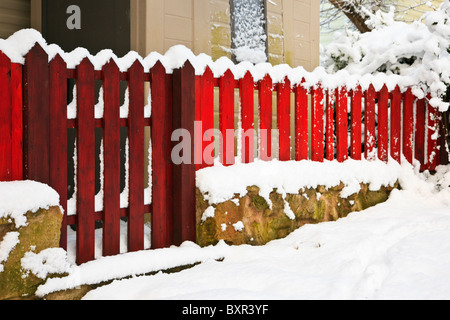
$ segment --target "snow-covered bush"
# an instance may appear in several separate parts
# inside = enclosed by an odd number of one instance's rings
[[[324,53],[325,57],[324,66],[328,72],[334,73],[340,70],[345,70],[352,74],[375,74],[379,73],[394,74],[411,77],[412,83],[417,83],[424,92],[430,92],[432,97],[447,100],[446,92],[450,82],[450,0],[445,0],[437,10],[426,13],[418,20],[410,24],[394,20],[392,11],[388,13],[378,12],[369,21],[375,30],[362,34],[356,31],[348,30],[336,33],[334,42],[326,47]],[[434,99],[430,102],[441,111],[448,111],[448,103],[444,103],[441,99]]]

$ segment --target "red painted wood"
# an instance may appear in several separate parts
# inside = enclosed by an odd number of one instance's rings
[[[327,99],[325,115],[326,119],[326,133],[325,131],[326,139],[326,159],[330,161],[334,159],[334,112],[335,108],[334,107],[336,92],[336,90],[327,90]]]
[[[360,86],[357,86],[351,93],[351,136],[350,155],[352,159],[356,160],[360,160],[362,152],[361,148],[362,140],[362,91]]]
[[[194,162],[197,171],[203,167],[203,159],[202,155],[203,151],[203,137],[202,132],[203,134],[202,111],[202,76],[195,76],[195,126],[194,131],[193,142]]]
[[[137,59],[130,68],[128,81],[129,87],[129,125],[128,129],[129,149],[129,208],[128,231],[128,252],[143,250],[144,246],[144,178],[144,174],[145,170],[144,165],[144,107],[144,73],[142,64]]]
[[[425,99],[419,99],[416,103],[416,116],[415,123],[414,146],[414,155],[415,159],[421,163],[421,170],[425,170],[425,138],[426,116],[426,110]]]
[[[66,125],[67,113],[67,91],[66,64],[58,53],[52,60],[49,66],[49,86],[51,89],[49,93],[49,111],[51,115],[49,121],[50,145],[50,186],[60,195],[60,203],[64,211],[64,216],[61,228],[60,244],[62,248],[67,249],[67,160],[67,129]]]
[[[173,188],[174,192],[173,196],[174,214],[174,244],[178,245],[185,241],[196,241],[195,196],[195,166],[193,162],[193,156],[191,153],[191,160],[186,163],[176,164],[173,169],[174,183]],[[182,128],[188,132],[192,138],[194,132],[194,127],[195,115],[193,111],[195,108],[195,74],[193,66],[188,60],[182,68],[174,70],[173,75],[173,130]]]
[[[295,101],[295,160],[299,161],[308,159],[308,136],[309,132],[308,127],[308,98],[307,91],[301,84],[294,87]]]
[[[255,145],[254,136],[255,132],[254,123],[254,89],[253,78],[250,72],[247,72],[243,78],[240,81],[239,90],[240,88],[241,110],[242,136],[241,144],[242,143],[241,149],[242,151],[242,163],[250,163],[254,161],[254,151]]]
[[[11,87],[11,64],[10,60],[7,56],[0,52],[0,181],[12,181],[12,110]]]
[[[272,123],[272,80],[269,75],[265,75],[265,76],[259,83],[259,140],[260,144],[259,149],[260,155],[260,159],[267,161],[272,160],[272,141],[271,137]]]
[[[234,81],[234,77],[231,71],[227,70],[223,76],[219,79],[219,129],[221,133],[220,156],[220,160],[223,165],[231,165],[235,163],[234,152]]]
[[[11,92],[12,114],[12,180],[23,180],[23,111],[22,113],[23,106],[22,75],[22,64],[12,63],[11,66]]]
[[[413,109],[414,97],[410,88],[404,93],[403,100],[403,130],[402,139],[403,141],[402,146],[403,154],[405,158],[409,163],[413,163],[413,125],[414,121],[413,116]]]
[[[151,244],[153,249],[167,247],[173,244],[173,203],[172,192],[168,191],[173,189],[173,171],[171,159],[172,109],[170,104],[171,100],[168,94],[170,88],[169,84],[166,80],[167,77],[165,68],[159,60],[151,70],[152,115],[151,132],[152,154],[152,205],[153,207],[151,219],[152,230],[151,235]]]
[[[202,130],[202,168],[214,165],[214,77],[211,69],[207,66],[204,73],[201,78],[201,108]]]
[[[95,198],[95,136],[94,132],[95,128],[94,114],[95,94],[94,67],[88,58],[84,58],[77,68],[77,174],[77,216],[78,222],[76,240],[77,244],[76,253],[76,261],[78,265],[94,259],[95,255],[94,213],[95,209],[94,196]]]
[[[401,147],[401,105],[402,95],[400,91],[398,85],[392,93],[391,110],[391,130],[390,149],[390,153],[392,158],[398,162],[402,161],[401,160],[401,153],[400,155]]]
[[[340,163],[348,159],[348,104],[348,94],[346,88],[339,88],[337,91],[336,116],[336,125],[337,155],[337,159]]]
[[[427,124],[427,150],[426,159],[427,169],[431,171],[435,170],[438,163],[439,156],[437,146],[438,148],[439,128],[440,116],[438,110],[434,107],[427,103],[427,115],[428,119]],[[429,100],[430,98],[428,95],[427,99]]]
[[[279,161],[289,161],[291,158],[291,151],[290,128],[290,90],[291,86],[290,81],[286,76],[284,82],[277,84],[277,122],[279,137]]]
[[[374,148],[375,150],[375,105],[376,93],[374,88],[371,84],[367,90],[366,89],[365,96],[365,109],[364,113],[365,135],[365,141],[364,150],[365,158],[371,160],[375,159]]]
[[[115,255],[120,253],[120,121],[120,88],[119,69],[112,58],[103,68],[103,90],[104,112],[103,147],[104,179],[103,186],[104,192],[104,200],[103,209],[104,213],[103,226],[103,247],[102,252],[103,256]]]
[[[439,156],[438,164],[442,165],[446,165],[449,164],[449,157],[447,141],[447,137],[448,137],[450,133],[449,122],[450,111],[449,110],[445,113],[441,113],[441,120],[439,124],[440,132],[439,145],[439,149],[438,149],[440,157]]]
[[[378,158],[381,160],[386,162],[388,160],[389,148],[389,119],[388,121],[389,92],[387,86],[383,86],[378,95]]]
[[[311,119],[312,123],[311,134],[311,143],[312,147],[311,156],[311,160],[316,161],[323,162],[324,158],[324,108],[324,92],[322,87],[318,86],[318,87],[313,89],[312,100],[312,108]]]
[[[26,54],[25,60],[23,89],[24,91],[24,140],[24,178],[37,181],[44,183],[49,184],[49,100],[48,55],[38,43]]]

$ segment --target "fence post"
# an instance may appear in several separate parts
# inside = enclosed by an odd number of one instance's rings
[[[190,138],[191,143],[189,144],[190,150],[182,150],[182,152],[190,151],[189,159],[173,166],[173,186],[174,244],[178,245],[185,241],[196,241],[196,235],[195,199],[196,193],[194,154],[193,152],[194,148],[193,144],[195,115],[195,74],[194,69],[190,62],[186,61],[185,65],[180,69],[174,70],[173,75],[173,119],[172,117],[173,130],[182,130],[186,133],[190,133],[188,138],[185,134],[183,139]]]
[[[58,53],[49,64],[49,86],[52,90],[49,93],[49,110],[51,117],[49,120],[49,130],[50,138],[49,143],[51,155],[49,160],[50,166],[50,185],[57,191],[60,196],[60,203],[64,210],[64,216],[61,228],[60,244],[62,248],[67,249],[67,168],[67,152],[68,148],[67,137],[67,67],[66,63]]]
[[[168,247],[173,244],[173,218],[172,177],[171,146],[172,120],[171,100],[167,94],[170,88],[167,84],[166,79],[167,77],[165,68],[159,60],[151,70],[152,120],[151,128],[152,160],[152,221],[151,244],[153,249]]]
[[[128,128],[129,150],[131,157],[129,157],[129,209],[128,232],[128,251],[138,251],[144,249],[144,218],[143,214],[144,210],[144,175],[143,177],[144,168],[144,70],[142,65],[137,59],[128,71],[129,93],[129,124]]]
[[[94,115],[95,93],[94,67],[88,58],[84,58],[81,63],[77,66],[77,116],[78,122],[77,137],[77,200],[76,204],[77,210],[77,225],[76,250],[77,264],[81,264],[95,259],[95,233],[94,218],[95,204],[94,200],[95,194],[95,122]]]
[[[11,85],[10,81],[11,69],[11,64],[10,60],[7,56],[0,52],[0,125],[0,181],[9,181],[12,177],[12,162],[11,155],[12,147],[11,143],[12,139],[12,120]]]
[[[25,55],[25,61],[23,81],[24,105],[24,167],[24,178],[50,184],[49,155],[49,80],[48,55],[38,43]]]

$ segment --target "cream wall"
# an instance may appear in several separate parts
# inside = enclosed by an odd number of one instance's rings
[[[204,53],[211,55],[214,61],[223,56],[231,57],[230,0],[133,0],[132,1],[147,4],[147,38],[146,52],[157,51],[163,53],[173,45],[182,44],[192,49],[195,54]],[[272,0],[267,2],[268,37],[269,49],[269,62],[273,64],[287,63],[294,67],[300,65],[309,71],[319,65],[320,20],[320,10],[319,1],[313,0]],[[150,30],[159,30],[154,33]]]
[[[269,63],[276,64],[286,63],[294,67],[301,66],[308,70],[312,70],[319,65],[320,21],[320,1],[316,0],[272,0],[266,2],[267,7]],[[209,0],[211,11],[211,54],[214,60],[222,56],[226,56],[231,57],[231,50],[230,7],[229,0]]]
[[[6,38],[15,32],[21,29],[25,28],[29,28],[30,24],[30,0],[0,0],[0,38]]]

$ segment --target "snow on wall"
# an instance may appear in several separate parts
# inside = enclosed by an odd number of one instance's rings
[[[15,181],[11,182],[0,182],[0,219],[11,219],[11,222],[14,223],[17,228],[25,226],[27,223],[25,214],[29,211],[34,212],[40,209],[47,209],[53,206],[59,206],[59,194],[54,190],[45,184],[33,181]]]
[[[287,194],[297,194],[300,188],[315,188],[320,185],[330,188],[337,186],[342,182],[345,186],[341,193],[341,197],[345,198],[360,191],[360,183],[369,184],[370,190],[378,190],[383,186],[393,186],[398,180],[402,172],[402,166],[396,161],[391,159],[386,163],[380,160],[357,160],[349,159],[341,163],[336,160],[330,161],[326,160],[322,163],[309,160],[297,161],[283,161],[273,160],[269,162],[258,160],[250,164],[238,163],[232,166],[224,166],[217,161],[214,166],[201,169],[196,173],[196,185],[211,205],[204,214],[204,219],[215,214],[212,205],[231,200],[237,193],[241,197],[247,195],[247,186],[256,186],[260,189],[259,193],[267,202],[271,206],[270,194],[274,189],[285,198]]]
[[[14,224],[15,228],[23,227],[27,225],[26,213],[30,211],[35,212],[40,209],[47,209],[53,206],[59,206],[59,196],[57,192],[45,184],[33,181],[15,181],[11,182],[0,182],[0,218]],[[19,242],[19,232],[12,231],[5,234],[0,241],[0,274],[4,269],[3,262],[7,261],[9,254]],[[61,212],[64,210],[61,207]]]

